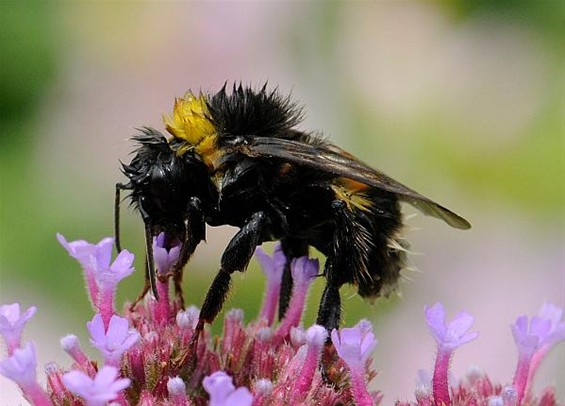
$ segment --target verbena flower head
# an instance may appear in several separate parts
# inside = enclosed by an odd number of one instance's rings
[[[130,253],[122,253],[111,263],[112,238],[93,245],[83,241],[69,242],[59,237],[66,250],[81,263],[96,303],[94,317],[87,324],[91,344],[101,352],[92,360],[81,349],[77,337],[71,334],[61,338],[61,346],[70,356],[70,365],[65,367],[49,364],[46,368],[47,390],[37,383],[35,350],[32,343],[17,346],[0,364],[0,373],[15,381],[28,401],[37,406],[98,405],[117,404],[122,406],[243,405],[266,406],[277,405],[378,405],[383,394],[368,387],[375,376],[371,356],[377,342],[370,321],[362,320],[354,326],[333,331],[329,342],[327,330],[320,326],[301,327],[306,296],[312,281],[319,272],[318,262],[305,257],[294,260],[290,267],[294,282],[287,315],[278,322],[274,320],[274,310],[263,310],[278,302],[278,290],[269,290],[268,285],[279,286],[284,262],[279,246],[271,257],[258,250],[267,278],[267,292],[261,313],[247,324],[242,310],[234,309],[225,312],[223,333],[215,338],[207,328],[199,339],[195,360],[187,350],[199,319],[199,309],[193,306],[182,309],[179,301],[163,295],[159,302],[150,297],[133,307],[127,302],[122,313],[112,307],[117,281],[132,271]],[[518,337],[536,336],[537,344],[524,377],[526,385],[492,383],[486,374],[474,370],[458,382],[447,382],[447,369],[449,360],[455,348],[476,338],[478,334],[469,332],[473,317],[463,312],[446,324],[443,305],[426,306],[425,316],[438,347],[433,377],[417,387],[415,402],[396,402],[397,406],[411,405],[428,406],[443,404],[470,405],[533,405],[548,406],[557,403],[551,387],[534,396],[528,389],[537,359],[563,337],[562,310],[546,304],[530,324],[521,320],[513,327]],[[181,246],[168,244],[159,235],[154,242],[155,259],[160,272],[169,272],[179,258]],[[21,324],[18,332],[36,309],[16,315],[15,307],[2,307],[3,326]],[[169,274],[157,281],[159,290],[168,291]],[[111,296],[105,294],[109,285],[113,285]]]

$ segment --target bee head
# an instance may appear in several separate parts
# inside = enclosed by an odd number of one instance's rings
[[[203,192],[204,184],[207,180],[206,168],[201,161],[192,154],[188,153],[179,156],[162,134],[152,128],[143,128],[140,133],[133,138],[139,145],[135,155],[130,164],[122,164],[122,171],[128,178],[130,182],[126,185],[126,189],[130,189],[131,204],[140,212],[146,226],[153,236],[163,231],[171,238],[183,239],[189,201],[194,197],[201,197]]]

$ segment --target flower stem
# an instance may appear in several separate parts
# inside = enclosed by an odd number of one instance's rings
[[[267,325],[271,326],[274,320],[277,306],[279,300],[280,288],[280,282],[272,280],[268,283],[261,308],[259,319],[264,319],[267,321]]]
[[[21,388],[25,396],[30,402],[33,406],[51,406],[52,404],[47,394],[36,381],[34,383]]]
[[[530,367],[532,358],[529,354],[519,356],[518,363],[514,377],[513,381],[513,385],[517,392],[517,396],[518,404],[522,404],[521,403],[526,393],[526,387],[527,387],[530,374]]]
[[[292,327],[296,327],[300,322],[306,298],[307,290],[307,286],[303,287],[299,287],[295,285],[295,289],[288,307],[287,312],[276,331],[273,339],[275,343],[281,343],[288,335]]]
[[[112,317],[115,313],[114,305],[114,301],[115,287],[106,286],[100,289],[99,295],[98,310],[101,316],[106,330],[108,329],[110,321]]]
[[[154,318],[157,324],[161,325],[165,324],[169,322],[172,316],[171,311],[169,292],[169,287],[168,278],[165,283],[157,279],[157,286],[156,286],[159,297],[159,300],[154,303]]]
[[[451,354],[451,351],[440,347],[437,352],[432,382],[434,402],[437,405],[449,405],[451,404],[449,392],[448,375],[448,371]]]
[[[354,397],[356,405],[363,406],[371,406],[375,403],[367,390],[367,387],[364,376],[364,371],[362,368],[360,369],[351,370],[351,381],[353,397]]]

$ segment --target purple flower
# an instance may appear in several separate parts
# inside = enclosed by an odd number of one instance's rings
[[[313,279],[318,275],[319,267],[319,261],[316,259],[311,259],[306,256],[304,256],[293,260],[291,271],[292,277],[295,284],[300,285],[304,285],[309,286]]]
[[[23,348],[16,348],[10,357],[0,362],[0,374],[1,374],[17,383],[25,396],[34,406],[45,406],[52,405],[45,391],[41,388],[36,379],[36,368],[37,364],[35,347],[33,343],[29,343]]]
[[[130,385],[130,379],[126,378],[122,378],[118,379],[118,368],[111,366],[105,366],[101,368],[93,379],[81,371],[72,371],[63,375],[63,381],[66,387],[73,393],[79,396],[85,400],[87,406],[101,406],[106,405],[108,401],[116,399],[121,391]]]
[[[540,310],[538,316],[532,317],[529,323],[526,315],[519,316],[515,323],[511,325],[512,332],[519,354],[518,363],[514,377],[513,384],[516,389],[517,393],[518,402],[521,402],[524,397],[528,392],[529,386],[535,372],[541,360],[556,343],[565,339],[565,324],[562,320],[564,310],[546,302]]]
[[[515,323],[511,325],[512,334],[520,355],[524,357],[529,357],[533,356],[534,352],[541,348],[549,334],[551,327],[551,321],[533,317],[528,326],[528,316],[523,315],[518,317]]]
[[[9,355],[12,355],[14,350],[20,346],[22,332],[26,323],[36,312],[36,307],[32,306],[26,310],[22,315],[20,312],[20,307],[19,303],[12,303],[14,304],[2,305],[0,307],[0,333],[6,343]]]
[[[194,330],[198,322],[200,310],[195,306],[190,306],[185,310],[180,310],[177,314],[175,318],[177,326],[183,329],[187,329]]]
[[[291,272],[293,280],[293,286],[292,295],[285,316],[276,331],[274,340],[278,343],[282,342],[290,333],[291,328],[298,326],[302,315],[309,287],[318,273],[319,267],[319,263],[317,259],[310,259],[306,256],[293,260],[291,267]]]
[[[157,271],[159,276],[156,280],[157,295],[158,299],[153,304],[152,308],[153,312],[153,316],[157,323],[161,325],[169,324],[175,317],[174,311],[169,299],[169,277],[172,276],[172,272],[179,259],[182,246],[179,241],[175,246],[169,248],[165,246],[166,242],[165,233],[161,232],[158,236],[153,238],[153,253]]]
[[[13,355],[6,359],[0,362],[0,374],[14,381],[23,388],[36,382],[36,368],[37,364],[35,347],[33,343],[29,343],[23,348],[19,348],[15,349]]]
[[[122,355],[132,346],[137,342],[140,337],[139,333],[134,329],[129,329],[129,324],[127,319],[116,316],[112,316],[107,330],[105,329],[101,314],[96,314],[91,321],[86,324],[91,337],[90,342],[96,348],[102,352],[106,364],[111,365],[118,366]]]
[[[533,355],[536,351],[541,350],[545,353],[556,343],[565,339],[565,322],[562,321],[563,313],[563,309],[546,302],[540,310],[538,316],[532,317],[528,326],[528,317],[525,315],[518,317],[516,321],[511,327],[515,342],[521,355],[528,356]]]
[[[76,363],[86,370],[92,369],[92,365],[83,351],[80,346],[80,344],[77,336],[72,334],[62,337],[60,341],[61,346],[65,352],[71,356]]]
[[[165,274],[171,270],[173,266],[177,263],[179,258],[182,245],[181,246],[180,242],[169,249],[165,248],[165,233],[161,232],[158,236],[153,239],[153,248],[154,258],[157,269],[160,273]]]
[[[363,320],[354,327],[350,328],[345,328],[338,330],[334,329],[331,334],[332,341],[339,355],[351,369],[356,368],[362,368],[376,346],[378,342],[370,329],[368,329],[367,320]]]
[[[172,401],[174,405],[184,405],[188,403],[186,392],[186,385],[180,377],[176,376],[177,377],[172,377],[168,379],[167,384],[167,388],[169,395],[170,400]]]
[[[334,329],[331,334],[331,338],[338,354],[342,358],[349,368],[351,373],[351,385],[353,394],[356,404],[366,406],[375,404],[375,399],[369,394],[365,380],[365,365],[375,347],[378,343],[372,331],[372,327],[368,321],[362,320],[354,328],[344,328],[338,331]]]
[[[478,332],[467,332],[475,320],[472,316],[465,312],[458,313],[452,321],[447,326],[445,319],[445,310],[441,302],[434,305],[425,307],[425,315],[428,326],[432,334],[436,341],[438,349],[435,362],[432,382],[434,402],[437,404],[451,404],[449,389],[448,374],[449,363],[454,350],[464,344],[478,338]]]
[[[121,251],[112,264],[110,264],[114,238],[106,238],[102,240],[97,244],[91,244],[82,240],[75,241],[69,243],[61,234],[57,234],[57,238],[70,255],[79,261],[84,270],[90,297],[94,307],[102,316],[106,325],[107,325],[114,311],[114,298],[117,285],[122,279],[130,275],[134,270],[133,265],[134,255],[126,250]]]
[[[109,237],[102,239],[98,244],[91,244],[84,240],[79,240],[68,242],[62,234],[57,233],[57,238],[63,247],[68,251],[69,255],[76,259],[81,265],[85,271],[94,272],[99,264],[110,264],[112,250],[114,239]]]
[[[267,285],[264,296],[259,318],[266,320],[268,325],[272,325],[275,315],[277,305],[279,300],[280,288],[282,280],[282,275],[286,262],[286,258],[282,250],[281,244],[277,243],[275,246],[272,257],[264,252],[262,248],[257,247],[255,251],[255,255],[261,266],[263,272],[267,278]]]
[[[326,329],[319,325],[313,325],[307,330],[305,335],[307,344],[307,350],[303,365],[298,376],[295,378],[294,389],[295,402],[297,403],[308,394],[312,386],[312,382],[314,375],[318,368],[321,352],[328,334]]]
[[[261,247],[257,247],[255,251],[255,255],[261,266],[262,272],[270,279],[272,278],[280,281],[284,267],[286,263],[286,257],[282,250],[281,244],[278,241],[274,246],[274,248],[272,256],[269,256]]]
[[[247,406],[251,405],[253,401],[253,397],[249,390],[245,387],[240,387],[235,389],[232,378],[222,371],[216,371],[211,375],[204,378],[203,383],[204,388],[210,397],[209,406],[230,406],[232,405]]]
[[[273,384],[271,380],[267,379],[258,379],[255,383],[254,387],[254,391],[257,395],[261,396],[262,395],[268,395],[272,393],[273,389]]]
[[[540,360],[556,343],[565,339],[565,324],[562,320],[563,310],[551,304],[547,303],[542,306],[538,316],[532,317],[529,323],[526,315],[519,316],[516,321],[511,327],[514,339],[520,355],[520,359],[534,359],[535,368]]]
[[[472,341],[478,337],[478,332],[467,332],[474,321],[474,317],[465,312],[458,313],[450,323],[446,326],[445,315],[445,309],[441,303],[437,303],[431,307],[425,306],[425,312],[426,320],[431,332],[439,347],[446,350],[453,350],[468,342]]]

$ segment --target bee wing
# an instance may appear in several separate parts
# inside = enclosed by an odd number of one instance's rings
[[[382,173],[372,168],[345,151],[333,145],[317,140],[311,143],[288,139],[269,137],[251,137],[237,150],[250,157],[268,157],[280,159],[300,165],[311,167],[321,171],[357,181],[367,185],[397,194],[400,199],[407,202],[425,214],[442,220],[454,228],[467,229],[471,227],[470,223],[462,217]]]

